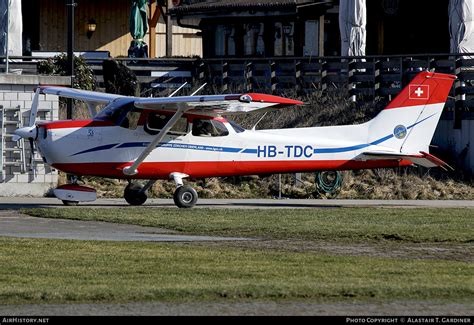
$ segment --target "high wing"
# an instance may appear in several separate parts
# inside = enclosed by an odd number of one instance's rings
[[[75,99],[80,100],[87,102],[94,102],[102,104],[105,104],[117,98],[122,98],[127,96],[125,96],[114,94],[83,90],[65,87],[53,86],[40,86],[40,93],[45,94],[49,94],[56,95],[62,97]]]
[[[414,164],[429,168],[432,167],[440,167],[446,170],[449,169],[453,170],[454,169],[445,162],[438,158],[428,153],[422,151],[418,154],[407,154],[398,152],[382,151],[374,151],[370,152],[364,152],[356,158],[364,160],[395,159],[401,159],[410,161]]]
[[[40,86],[40,93],[45,94],[57,95],[57,96],[79,100],[84,101],[88,107],[92,117],[96,115],[97,111],[96,105],[107,104],[114,100],[118,98],[123,98],[127,96],[91,91],[75,89],[66,87],[52,86]]]
[[[168,110],[176,110],[180,107],[186,107],[187,111],[202,113],[210,115],[229,114],[239,114],[253,112],[257,110],[272,109],[295,105],[302,105],[303,102],[271,95],[252,93],[246,94],[215,95],[195,96],[183,96],[155,98],[138,98],[135,102],[136,107],[147,109]]]
[[[179,107],[188,111],[207,114],[207,115],[236,114],[247,113],[259,110],[263,110],[274,109],[288,106],[305,104],[303,102],[272,95],[255,93],[220,95],[185,96],[149,98],[131,97],[113,94],[54,86],[40,86],[40,92],[44,94],[50,94],[83,101],[87,104],[92,115],[95,116],[96,106],[102,104],[107,104],[118,98],[133,98],[136,107],[153,110],[158,110],[177,111]]]

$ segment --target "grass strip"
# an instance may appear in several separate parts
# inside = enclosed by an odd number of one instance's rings
[[[344,301],[362,300],[379,301],[395,299],[434,300],[455,302],[472,301],[474,295],[473,263],[433,260],[415,260],[359,257],[353,256],[333,256],[311,253],[297,253],[216,247],[211,248],[184,244],[132,243],[31,239],[0,238],[0,304],[97,302],[164,301],[197,301],[257,299],[285,300]]]
[[[140,207],[124,207],[106,209],[100,208],[22,209],[21,212],[37,217],[103,221],[166,228],[190,234],[254,237],[272,239],[326,240],[353,242],[388,240],[412,242],[430,242],[469,243],[474,242],[474,209],[432,208],[330,208],[296,209],[188,209]]]

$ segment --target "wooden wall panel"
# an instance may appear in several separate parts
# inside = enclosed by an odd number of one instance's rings
[[[76,0],[77,4],[75,11],[75,51],[92,51],[96,50],[109,51],[113,57],[126,56],[132,39],[129,30],[130,0],[103,1],[99,0]],[[67,51],[67,12],[64,0],[41,0],[40,11],[40,50],[47,51]],[[173,25],[173,56],[190,56],[197,55],[202,56],[202,50],[201,37],[194,35],[198,30],[183,28]],[[165,39],[166,27],[161,16],[157,28],[157,57],[165,57]],[[91,39],[87,38],[87,21],[92,18],[96,21],[97,28]],[[144,39],[149,45],[149,34]]]
[[[88,0],[76,0],[77,4],[75,11],[75,51],[84,51],[103,50],[110,51],[112,56],[126,56],[132,38],[129,32],[129,24],[130,4],[130,0],[114,0],[112,6],[110,1]],[[66,51],[67,45],[67,14],[64,0],[41,0],[40,13],[40,49],[44,51]],[[97,25],[97,29],[90,39],[87,36],[87,23],[90,18],[95,20]]]
[[[202,37],[196,35],[197,29],[185,28],[178,26],[174,21],[173,30],[173,56],[184,56],[182,57],[198,56],[202,57]],[[156,30],[156,45],[157,43],[156,53],[157,57],[164,57],[166,54],[166,25],[160,16]],[[197,25],[200,21],[194,20],[191,22],[187,21],[188,23]]]

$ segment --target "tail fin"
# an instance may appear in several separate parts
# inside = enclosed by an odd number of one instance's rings
[[[433,136],[444,106],[453,83],[456,78],[454,75],[436,73],[424,71],[419,73],[397,96],[392,102],[373,119],[369,123],[369,143],[374,144],[379,144],[384,147],[393,152],[398,152],[404,154],[417,154],[421,152],[429,152],[429,145]]]

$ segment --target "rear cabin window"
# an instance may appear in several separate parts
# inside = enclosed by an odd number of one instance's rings
[[[164,127],[172,117],[172,115],[166,115],[161,113],[149,112],[145,124],[145,131],[151,134],[158,134]],[[179,135],[183,135],[187,133],[188,126],[186,117],[181,117],[170,130],[169,133]]]
[[[223,136],[227,136],[229,133],[225,125],[221,122],[216,120],[202,119],[194,119],[193,122],[192,134],[195,136],[205,136],[214,137]]]

